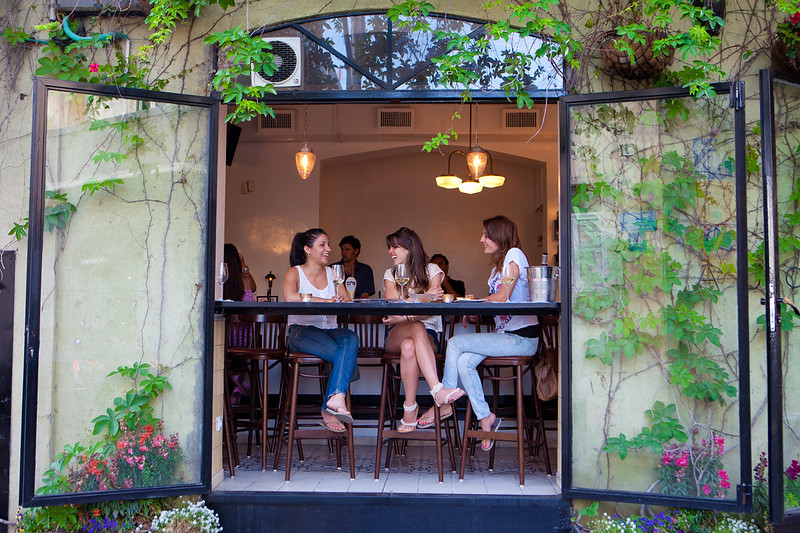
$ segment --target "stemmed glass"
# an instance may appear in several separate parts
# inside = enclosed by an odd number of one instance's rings
[[[335,297],[338,296],[338,288],[344,281],[344,269],[342,264],[334,264],[332,266],[333,282],[335,286]]]
[[[219,264],[217,273],[216,278],[217,283],[221,286],[228,280],[229,276],[227,263],[223,262]]]
[[[407,272],[407,268],[405,264],[398,264],[395,269],[395,281],[400,287],[400,298],[401,302],[404,302],[404,298],[403,289],[405,285],[409,282],[409,277]]]
[[[506,302],[508,302],[510,297],[509,290],[510,286],[514,281],[514,273],[511,267],[511,263],[504,266],[501,276],[501,281],[506,288]]]

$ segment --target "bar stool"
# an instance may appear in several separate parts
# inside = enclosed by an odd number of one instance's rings
[[[340,325],[354,331],[359,336],[359,344],[357,362],[358,368],[382,368],[382,357],[386,350],[382,347],[383,341],[382,329],[383,323],[381,315],[350,315],[342,318]],[[375,416],[378,411],[378,406],[373,405],[365,406],[354,405],[351,412],[355,415],[360,414]],[[390,410],[395,407],[390,394]],[[363,425],[355,424],[354,427],[366,427]],[[358,420],[364,418],[359,416]]]
[[[290,481],[293,449],[296,440],[299,448],[301,439],[323,439],[334,440],[336,444],[337,468],[342,468],[341,446],[342,440],[346,440],[348,447],[351,479],[355,479],[355,459],[353,429],[351,424],[345,424],[346,429],[344,433],[335,432],[325,428],[310,429],[298,425],[298,393],[300,377],[321,380],[328,379],[322,370],[323,360],[310,354],[289,352],[288,356],[289,368],[291,372],[291,380],[288,392],[289,407],[288,418],[283,420],[277,443],[274,469],[277,470],[277,464],[280,457],[285,427],[288,423],[286,468],[285,481]],[[301,368],[317,368],[317,373],[302,371]],[[351,402],[350,394],[348,389],[346,401],[349,410]]]
[[[457,419],[454,404],[452,416],[442,421],[439,408],[434,405],[434,432],[419,428],[409,432],[401,432],[396,429],[398,419],[396,415],[400,404],[399,393],[401,379],[399,369],[401,358],[400,353],[384,353],[381,360],[383,369],[376,450],[375,479],[379,480],[383,445],[387,443],[387,455],[384,468],[388,470],[394,448],[389,444],[403,441],[403,446],[409,441],[434,441],[436,446],[437,463],[439,482],[443,483],[443,461],[442,446],[447,445],[450,458],[452,471],[456,471],[452,432],[458,432]],[[453,331],[451,327],[444,328],[440,337],[440,344],[442,347]],[[438,368],[443,364],[444,356],[440,353],[436,353]],[[389,410],[389,419],[386,418],[387,409],[387,403],[396,407]],[[442,429],[445,429],[445,438],[442,437]],[[389,429],[385,429],[388,421]]]
[[[471,428],[472,420],[472,407],[470,402],[467,403],[464,425],[464,431],[461,450],[459,480],[464,478],[467,457],[470,439],[491,439],[497,441],[505,441],[516,442],[520,485],[524,487],[524,448],[527,440],[525,436],[526,418],[523,402],[523,394],[522,383],[524,375],[530,372],[535,381],[535,376],[531,369],[535,359],[535,355],[525,356],[491,357],[490,366],[498,368],[511,367],[513,371],[511,376],[503,376],[498,373],[481,372],[482,378],[498,382],[513,382],[515,395],[516,413],[515,417],[516,425],[513,432],[489,432]],[[552,474],[551,470],[541,407],[537,397],[534,393],[534,415],[539,433],[538,439],[529,445],[544,448],[544,455],[548,474]],[[490,469],[493,469],[494,453],[494,448],[490,455]]]
[[[226,333],[224,414],[228,419],[225,424],[227,453],[228,459],[238,466],[239,462],[238,449],[236,445],[236,435],[241,428],[248,429],[248,457],[252,454],[253,433],[260,435],[261,447],[262,470],[266,470],[267,454],[270,448],[268,435],[269,403],[269,371],[285,360],[286,350],[285,346],[286,316],[280,315],[247,314],[239,316],[239,322],[229,322],[228,332],[242,332],[246,342],[246,346],[229,346],[232,337]],[[249,375],[251,388],[250,401],[246,404],[234,405],[232,401],[233,392],[230,387],[235,375]],[[277,406],[272,412],[279,413]]]

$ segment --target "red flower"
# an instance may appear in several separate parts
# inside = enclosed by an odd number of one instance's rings
[[[95,62],[89,65],[89,72],[95,73],[93,72],[98,72],[99,68],[98,64],[99,63]]]
[[[796,12],[795,12],[789,19],[792,24],[796,24],[800,23],[800,11]]]
[[[97,509],[94,509],[93,515],[96,517],[100,516],[100,510],[96,508]]]

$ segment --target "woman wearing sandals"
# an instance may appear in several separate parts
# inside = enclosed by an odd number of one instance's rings
[[[346,405],[346,393],[355,372],[359,342],[357,334],[348,329],[338,327],[336,315],[289,315],[287,319],[288,327],[287,343],[291,351],[306,353],[319,357],[333,365],[328,380],[322,412],[322,425],[332,431],[339,433],[346,430],[344,424],[352,424],[353,418]],[[328,265],[331,250],[328,238],[322,229],[314,228],[295,235],[290,252],[290,269],[286,272],[283,291],[285,301],[299,302],[301,293],[311,294],[311,301],[341,301],[350,299],[343,287],[335,287],[331,269]]]
[[[442,330],[441,316],[425,316],[393,315],[382,318],[388,330],[384,348],[389,352],[397,352],[401,354],[400,372],[405,394],[403,405],[404,414],[398,426],[399,432],[411,432],[418,426],[418,406],[416,396],[420,371],[430,387],[430,392],[438,406],[460,398],[465,392],[457,388],[445,394],[436,369],[435,354],[439,348],[439,335]],[[403,227],[386,237],[386,243],[394,266],[386,271],[384,277],[384,287],[387,298],[401,298],[395,278],[398,265],[405,265],[408,278],[408,294],[430,294],[437,298],[443,293],[441,285],[444,274],[438,266],[429,262],[419,237],[413,230]]]
[[[482,430],[494,432],[499,429],[502,420],[492,413],[484,397],[482,382],[476,368],[487,357],[517,356],[534,354],[538,348],[539,326],[536,316],[495,316],[495,332],[457,335],[448,341],[443,381],[444,388],[439,392],[443,395],[452,392],[460,381],[465,390]],[[490,295],[485,299],[496,302],[524,302],[529,300],[527,277],[525,269],[529,264],[521,248],[516,224],[505,216],[496,216],[483,221],[483,231],[480,241],[486,254],[490,256],[492,269],[488,282]],[[480,447],[485,451],[491,450],[495,440],[483,439]],[[449,415],[452,410],[452,406],[441,410],[441,416]],[[508,288],[504,287],[501,279],[507,275]]]

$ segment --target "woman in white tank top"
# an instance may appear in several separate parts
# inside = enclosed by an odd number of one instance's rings
[[[418,413],[419,407],[416,401],[416,394],[421,372],[430,388],[430,392],[437,404],[450,403],[465,393],[459,389],[448,397],[439,393],[442,389],[442,384],[439,380],[436,367],[435,354],[438,350],[439,336],[442,330],[441,316],[419,316],[393,315],[382,318],[388,329],[385,344],[386,351],[401,353],[400,372],[405,395],[403,406],[404,413],[398,427],[399,432],[412,432],[418,425]],[[443,292],[441,285],[444,273],[436,264],[429,263],[419,236],[410,228],[403,227],[386,237],[386,242],[394,267],[387,270],[384,276],[384,287],[387,298],[400,298],[395,278],[395,269],[398,264],[405,264],[408,272],[408,294],[425,293],[440,297]]]
[[[345,396],[355,372],[359,339],[352,330],[337,327],[336,315],[289,315],[287,340],[290,351],[306,353],[319,357],[333,365],[328,381],[322,412],[324,426],[334,432],[345,432],[345,424],[352,424],[353,418],[346,406]],[[283,291],[285,300],[289,302],[299,302],[301,293],[311,294],[311,301],[335,301],[350,300],[343,287],[337,289],[333,283],[331,269],[327,266],[331,250],[327,236],[322,229],[314,228],[295,235],[290,253],[290,268],[286,271]]]

